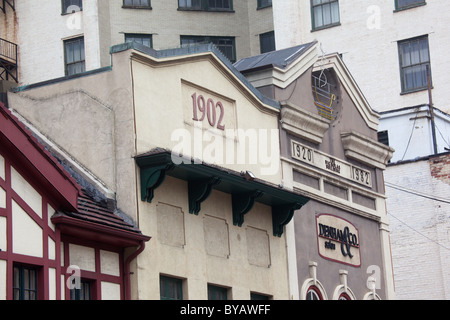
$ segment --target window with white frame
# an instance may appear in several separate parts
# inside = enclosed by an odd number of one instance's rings
[[[76,12],[81,11],[83,7],[82,4],[82,0],[62,0],[62,13],[64,14],[68,13],[72,13]]]
[[[85,56],[84,37],[78,37],[80,38],[70,39],[64,41],[65,56],[65,75],[72,75],[84,72],[86,71],[85,66]]]
[[[311,0],[312,24],[313,30],[334,26],[340,24],[339,1],[337,0]]]
[[[427,68],[430,68],[430,60],[428,36],[419,37],[398,42],[400,66],[402,93],[406,93],[425,89],[428,87]],[[431,69],[430,71],[429,70],[431,76]]]

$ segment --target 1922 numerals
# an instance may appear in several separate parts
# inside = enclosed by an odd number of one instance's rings
[[[225,112],[223,104],[220,101],[216,102],[210,98],[206,99],[203,95],[198,95],[195,92],[192,96],[193,108],[193,120],[201,122],[207,118],[208,122],[210,126],[215,127],[220,130],[225,130],[225,126],[223,123]]]

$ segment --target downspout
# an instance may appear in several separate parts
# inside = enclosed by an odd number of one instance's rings
[[[430,65],[426,65],[427,79],[428,88],[429,102],[429,106],[431,121],[432,136],[433,146],[433,150],[435,155],[438,154],[438,149],[437,145],[436,132],[435,124],[434,107],[432,97],[431,79],[430,70]]]
[[[131,274],[130,269],[130,265],[133,260],[141,253],[144,251],[145,247],[145,241],[140,241],[140,247],[132,254],[126,259],[124,269],[125,267],[125,300],[131,300],[131,293],[130,276]]]

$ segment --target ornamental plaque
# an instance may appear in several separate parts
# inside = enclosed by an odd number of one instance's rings
[[[359,231],[353,224],[346,220],[330,214],[318,214],[316,218],[317,238],[319,255],[325,259],[337,262],[356,267],[360,267],[361,265],[360,246]]]

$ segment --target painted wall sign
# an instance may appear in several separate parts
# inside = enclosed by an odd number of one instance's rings
[[[360,268],[361,264],[359,231],[353,224],[346,220],[330,214],[321,214],[316,216],[317,239],[319,255],[326,259]]]
[[[291,139],[291,152],[293,158],[300,161],[314,166],[353,181],[357,183],[368,187],[372,187],[372,181],[371,172],[348,163],[331,157],[323,153],[301,144]]]

